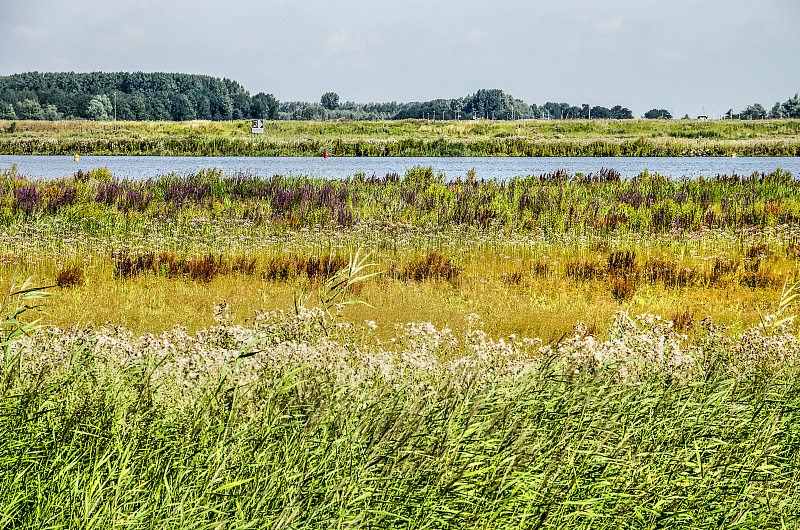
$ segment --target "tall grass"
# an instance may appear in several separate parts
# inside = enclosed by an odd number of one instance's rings
[[[103,168],[52,181],[7,177],[0,180],[0,224],[53,213],[68,218],[107,218],[118,224],[140,223],[143,218],[162,216],[245,217],[257,223],[280,223],[291,229],[318,224],[348,226],[362,218],[443,227],[455,225],[498,226],[531,231],[538,228],[556,232],[586,231],[592,229],[656,233],[675,231],[692,232],[708,228],[734,229],[795,224],[800,217],[800,184],[783,170],[749,175],[718,175],[708,178],[673,180],[646,171],[631,179],[623,179],[611,169],[588,175],[572,175],[563,171],[514,178],[508,181],[478,181],[474,176],[446,181],[444,174],[435,174],[432,168],[414,167],[403,175],[391,174],[381,177],[358,174],[343,181],[297,176],[224,175],[218,170],[203,170],[194,175],[166,175],[146,181],[117,180]]]
[[[320,156],[326,151],[335,156],[723,156],[735,153],[745,156],[797,156],[800,148],[800,120],[776,120],[745,122],[731,121],[701,123],[689,121],[629,120],[490,122],[432,122],[419,120],[396,122],[270,122],[265,125],[266,134],[261,138],[250,134],[249,121],[228,123],[208,122],[128,122],[116,124],[95,122],[15,122],[14,133],[9,133],[11,122],[0,122],[0,154],[54,154],[232,156]]]
[[[709,323],[690,363],[674,372],[652,355],[650,341],[678,337],[653,320],[620,320],[615,340],[632,348],[596,362],[595,344],[578,329],[574,339],[537,357],[518,357],[518,345],[493,342],[474,328],[462,340],[424,324],[412,324],[395,353],[381,351],[350,329],[332,327],[327,337],[315,323],[325,312],[269,317],[251,330],[229,325],[220,307],[220,324],[191,338],[179,329],[159,336],[133,337],[123,329],[53,330],[24,342],[23,369],[4,375],[0,405],[0,510],[3,526],[63,528],[219,528],[475,528],[792,528],[800,516],[798,474],[800,394],[797,340],[783,330],[763,326],[729,342]],[[445,347],[458,357],[439,365],[424,352]]]
[[[695,180],[673,181],[646,172],[628,180],[607,169],[591,176],[563,172],[515,178],[508,182],[478,180],[474,174],[450,180],[428,168],[413,168],[404,175],[358,176],[342,181],[280,176],[265,178],[207,170],[191,175],[168,175],[149,181],[118,181],[104,167],[54,181],[33,181],[7,175],[0,183],[0,271],[10,272],[11,263],[19,262],[26,275],[36,274],[43,283],[62,283],[65,299],[53,310],[53,321],[67,326],[85,306],[85,318],[95,323],[113,319],[142,331],[154,320],[161,330],[179,321],[193,330],[208,324],[210,304],[220,297],[235,300],[248,311],[290,300],[293,290],[319,286],[356,248],[371,251],[384,276],[365,283],[365,294],[388,308],[376,318],[388,324],[404,321],[411,310],[441,324],[475,310],[491,316],[496,330],[508,334],[531,333],[555,340],[580,319],[604,328],[620,305],[668,316],[679,310],[695,311],[741,327],[754,323],[762,310],[761,298],[800,278],[797,182],[788,174],[722,175]],[[619,271],[610,265],[620,251],[633,257],[630,269]],[[67,289],[69,276],[77,280],[81,270],[86,284]]]
[[[674,182],[646,173],[628,181],[607,170],[598,175],[549,174],[502,183],[478,181],[474,175],[450,181],[424,167],[405,174],[331,182],[301,177],[263,179],[211,171],[144,182],[117,181],[106,169],[46,183],[5,174],[0,195],[0,274],[18,268],[59,284],[61,297],[47,307],[64,325],[33,329],[22,298],[6,312],[0,403],[0,526],[14,528],[740,528],[796,528],[800,520],[800,343],[792,316],[798,270],[797,183],[785,172]],[[383,275],[364,278],[367,267],[357,250],[366,249]],[[214,302],[211,325],[197,317]],[[10,290],[12,298],[37,294],[24,288]],[[652,313],[653,306],[672,313],[669,321]]]

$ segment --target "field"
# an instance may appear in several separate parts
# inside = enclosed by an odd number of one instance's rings
[[[264,122],[264,135],[252,136],[249,121],[225,122],[170,122],[0,121],[0,154],[173,155],[202,156],[320,156],[326,151],[335,156],[726,156],[736,153],[742,156],[800,156],[800,120],[723,121],[663,120],[448,121],[406,120],[379,122]]]
[[[500,182],[449,178],[422,166],[405,173],[334,181],[297,176],[265,178],[210,170],[143,181],[121,181],[102,168],[54,181],[28,181],[7,171],[0,177],[0,271],[5,285],[52,286],[45,291],[25,291],[5,297],[0,407],[0,526],[29,528],[797,528],[800,524],[800,343],[793,317],[800,270],[800,184],[786,171],[674,181],[646,172],[628,180],[609,170],[587,175],[558,172]]]

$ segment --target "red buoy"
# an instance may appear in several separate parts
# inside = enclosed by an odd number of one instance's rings
[[[328,158],[328,153],[326,150],[324,153],[324,158]]]

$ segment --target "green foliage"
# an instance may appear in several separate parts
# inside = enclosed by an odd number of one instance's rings
[[[708,122],[680,120],[638,120],[614,121],[613,120],[490,122],[475,120],[452,121],[312,122],[273,122],[266,125],[266,134],[253,139],[248,123],[242,121],[227,123],[129,122],[122,126],[95,122],[90,127],[84,122],[37,123],[9,122],[0,125],[0,131],[17,130],[15,136],[0,134],[0,154],[46,154],[55,155],[88,154],[224,156],[321,156],[324,150],[336,156],[725,156],[735,152],[741,156],[797,156],[800,152],[800,120],[725,120]],[[321,116],[340,111],[328,111],[316,103],[313,110]]]
[[[24,99],[16,104],[16,114],[20,120],[40,120],[44,119],[44,112],[37,100],[31,99]]]
[[[0,309],[0,346],[3,350],[3,370],[2,391],[7,388],[9,373],[13,366],[11,351],[11,345],[23,336],[28,335],[41,326],[36,325],[39,320],[28,322],[24,321],[25,313],[40,311],[42,306],[40,301],[54,296],[45,291],[46,287],[33,287],[32,282],[33,278],[29,277],[20,287],[16,286],[17,276],[16,266],[7,293],[4,297]],[[6,396],[0,395],[0,399]]]
[[[399,371],[378,363],[343,333],[325,340],[320,330],[298,319],[277,321],[260,340],[293,356],[290,363],[234,342],[233,358],[209,357],[244,329],[227,326],[221,314],[218,328],[205,331],[206,342],[193,341],[180,332],[138,339],[149,347],[128,356],[122,346],[134,346],[123,332],[83,330],[42,337],[30,346],[31,362],[47,353],[52,361],[40,373],[11,381],[0,409],[0,525],[16,528],[106,529],[123,522],[126,528],[235,528],[578,529],[792,528],[800,515],[797,426],[800,421],[798,371],[794,364],[772,374],[748,374],[735,380],[720,372],[714,360],[723,352],[713,335],[702,339],[708,352],[698,377],[683,381],[654,374],[637,383],[613,380],[613,363],[581,374],[549,359],[528,359],[518,375],[496,374],[508,359],[488,367],[472,357],[448,370],[420,370],[424,353],[410,349]],[[348,348],[342,357],[323,357],[341,343]],[[184,357],[163,350],[151,351],[166,341]],[[246,366],[258,366],[257,376],[247,379]],[[196,369],[208,357],[210,368]]]
[[[644,114],[644,119],[672,119],[672,116],[670,112],[664,109],[651,109]]]
[[[17,115],[13,105],[10,103],[4,101],[0,101],[0,119],[7,120],[17,120]]]
[[[99,95],[93,97],[90,101],[86,111],[86,116],[90,119],[97,121],[108,121],[113,114],[113,107],[109,98],[105,95]]]
[[[275,97],[271,94],[267,94],[260,92],[253,97],[251,105],[251,114],[253,118],[274,120],[278,119],[278,114],[279,104]],[[200,118],[204,120],[209,118]]]
[[[0,100],[15,104],[18,119],[49,119],[34,110],[26,110],[24,116],[20,114],[19,105],[27,99],[42,106],[53,105],[58,113],[69,119],[81,118],[95,120],[105,120],[113,116],[113,98],[116,91],[117,115],[119,120],[150,120],[181,121],[199,118],[220,120],[243,119],[251,117],[251,97],[238,83],[230,80],[197,75],[157,73],[101,73],[38,73],[34,72],[0,77]],[[100,105],[91,103],[101,96]],[[48,116],[55,117],[59,115],[51,112]],[[33,107],[29,102],[26,108]]]
[[[336,110],[339,106],[339,97],[337,93],[333,92],[327,92],[322,95],[320,102],[322,106],[328,110]]]

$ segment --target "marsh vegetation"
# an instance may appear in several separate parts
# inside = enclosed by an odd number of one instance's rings
[[[418,166],[405,173],[334,181],[304,177],[228,175],[212,170],[145,181],[121,181],[102,168],[54,181],[29,181],[6,173],[0,192],[0,270],[4,279],[32,276],[35,285],[53,285],[37,330],[9,337],[17,322],[31,322],[23,293],[7,297],[0,409],[0,516],[5,526],[66,528],[148,527],[441,528],[646,528],[795,527],[800,516],[797,475],[800,446],[800,342],[793,318],[800,257],[800,185],[785,171],[674,181],[647,172],[628,180],[609,170],[587,176],[558,172],[502,182],[447,178]],[[369,257],[364,269],[352,268],[356,254]]]
[[[741,156],[797,156],[800,151],[800,120],[719,121],[661,120],[454,121],[411,120],[374,122],[264,122],[264,135],[252,136],[250,121],[222,122],[201,121],[183,122],[150,122],[26,121],[16,122],[0,120],[0,154],[90,155],[285,156],[322,156],[325,151],[334,156],[728,156],[735,153]]]

